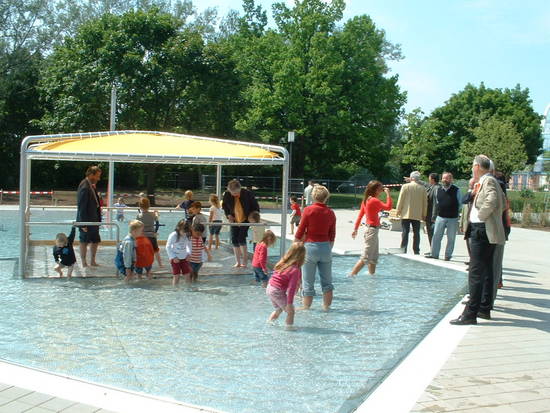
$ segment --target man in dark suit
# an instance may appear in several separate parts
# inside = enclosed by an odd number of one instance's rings
[[[96,185],[99,181],[101,177],[101,169],[97,166],[92,166],[87,169],[85,179],[82,180],[78,187],[77,194],[77,216],[76,220],[79,222],[101,222],[101,213],[100,200],[96,189]],[[99,233],[99,226],[81,226],[79,229],[80,253],[83,267],[87,267],[87,252],[88,244],[90,244],[91,260],[90,264],[97,267],[96,256],[98,245],[101,241]]]

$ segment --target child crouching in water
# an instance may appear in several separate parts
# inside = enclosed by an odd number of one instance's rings
[[[197,282],[198,278],[198,274],[202,265],[206,254],[208,261],[211,261],[211,257],[210,252],[206,246],[203,238],[203,234],[205,230],[205,226],[201,223],[197,223],[192,225],[191,232],[192,232],[191,241],[191,253],[189,257],[189,263],[191,267],[191,282]]]
[[[180,275],[183,275],[188,283],[191,283],[190,273],[192,272],[187,259],[191,252],[191,243],[189,239],[189,224],[186,223],[186,220],[180,220],[176,226],[175,230],[169,236],[166,243],[166,249],[172,269],[173,278],[172,283],[173,287],[179,283]]]
[[[267,272],[268,248],[275,244],[276,238],[274,234],[271,230],[266,230],[260,242],[256,244],[253,257],[252,264],[253,269],[256,281],[258,283],[262,282],[262,286],[265,288],[267,285],[268,277]]]
[[[65,233],[58,233],[56,236],[55,245],[53,248],[53,254],[56,264],[54,268],[61,278],[63,275],[62,268],[68,268],[66,277],[71,278],[75,262],[76,264],[76,258],[73,246],[75,235],[75,227],[73,226],[68,238]]]
[[[266,291],[275,309],[269,317],[268,322],[272,322],[276,320],[284,310],[287,312],[286,323],[286,329],[290,330],[294,330],[294,317],[295,311],[293,303],[294,297],[301,278],[301,267],[305,260],[306,251],[303,243],[294,242],[291,246],[282,259],[276,265],[272,276],[269,281]]]
[[[137,254],[136,253],[136,240],[143,235],[144,224],[140,221],[136,220],[129,221],[129,233],[121,242],[117,250],[117,254],[115,258],[115,264],[119,273],[125,275],[124,281],[129,281],[133,278],[136,267]]]

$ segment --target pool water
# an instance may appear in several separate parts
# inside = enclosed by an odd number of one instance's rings
[[[333,262],[335,294],[332,312],[319,311],[320,299],[314,300],[314,310],[296,315],[297,332],[289,332],[282,329],[283,319],[278,326],[267,325],[266,320],[272,309],[263,288],[250,284],[253,276],[218,276],[203,280],[197,292],[188,292],[162,284],[138,282],[127,285],[115,279],[43,279],[23,280],[13,276],[13,261],[0,260],[0,302],[3,312],[0,322],[0,357],[23,364],[98,382],[231,412],[348,412],[357,407],[366,396],[431,329],[458,300],[465,290],[465,274],[393,256],[381,256],[376,276],[361,275],[355,280],[346,277],[357,257],[335,257]],[[7,231],[0,232],[3,258],[17,255],[16,211],[0,211],[0,219]],[[59,218],[62,212],[45,212],[42,218]]]

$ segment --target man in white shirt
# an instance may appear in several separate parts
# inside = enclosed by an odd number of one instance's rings
[[[316,184],[313,180],[309,180],[308,182],[308,186],[304,189],[304,193],[302,201],[302,205],[304,206],[308,206],[312,204],[313,204],[312,193],[313,188]]]

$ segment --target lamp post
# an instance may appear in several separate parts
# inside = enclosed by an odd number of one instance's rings
[[[295,131],[289,131],[288,134],[287,138],[287,142],[289,143],[289,180],[290,185],[289,188],[290,192],[292,192],[291,175],[292,176],[292,145],[295,140]]]
[[[112,220],[112,212],[114,193],[114,170],[115,166],[113,161],[109,161],[108,188],[108,193],[107,204],[108,208],[106,216],[107,216],[107,222],[110,224]],[[116,111],[117,95],[116,86],[113,82],[111,90],[110,115],[110,130],[111,132],[116,130]],[[109,225],[109,231],[110,237],[112,240],[112,227],[113,226]]]

